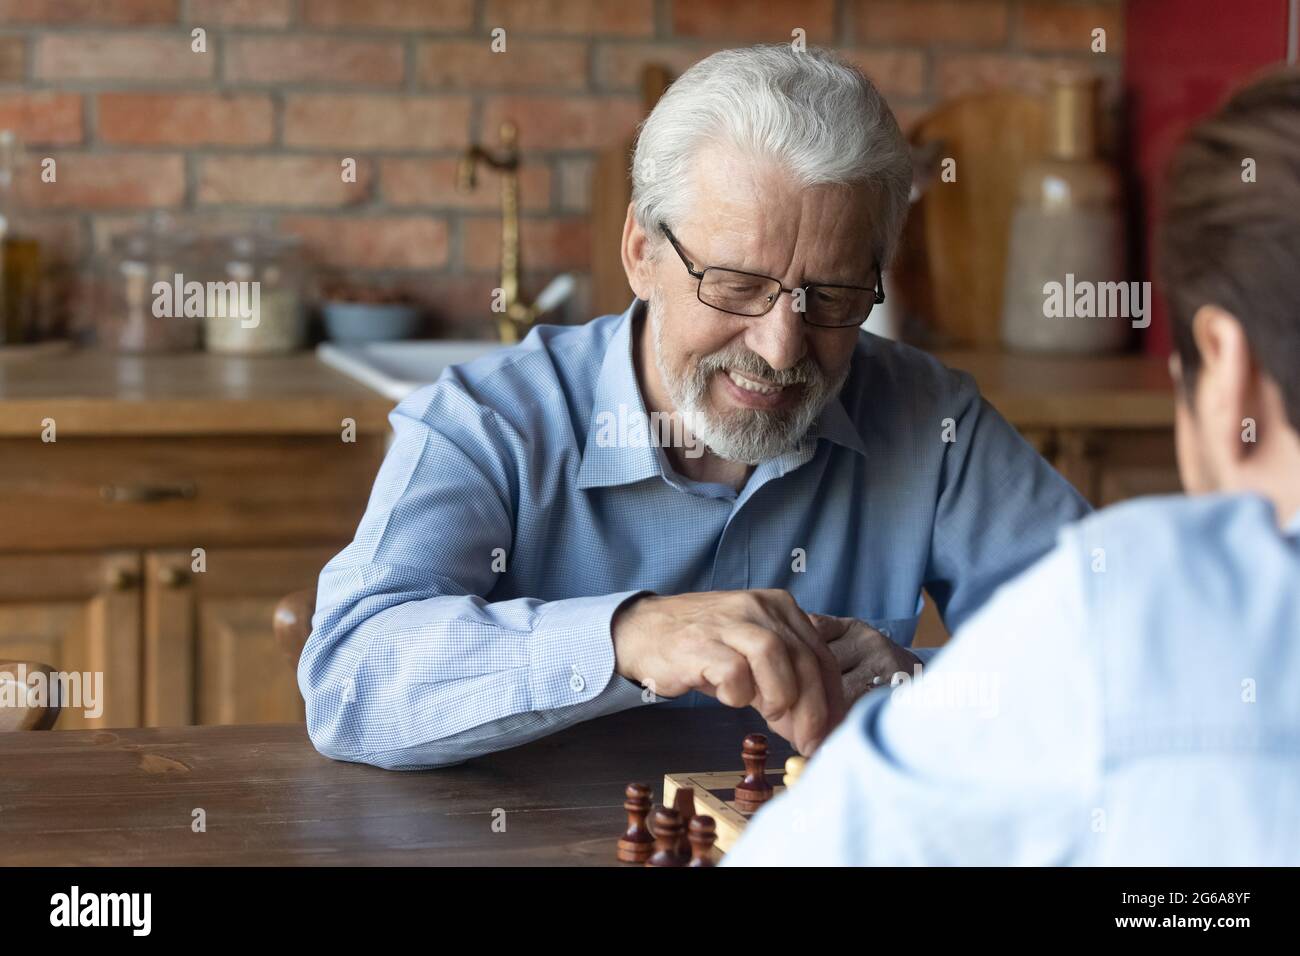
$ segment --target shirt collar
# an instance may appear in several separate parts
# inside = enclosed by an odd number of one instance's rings
[[[1297,510],[1289,522],[1285,527],[1286,534],[1291,535],[1300,535],[1300,510]]]
[[[647,416],[637,380],[632,354],[632,335],[638,320],[645,315],[645,303],[637,298],[624,313],[608,343],[597,380],[577,485],[579,489],[629,484],[652,477],[665,477],[666,473],[661,451],[649,442],[638,448],[635,443],[608,440],[612,429],[619,429],[631,417],[639,416],[643,422]],[[781,475],[811,457],[811,441],[824,439],[866,456],[866,448],[857,429],[837,395],[826,406],[810,428],[800,448],[776,460]],[[798,461],[785,462],[793,454]]]
[[[577,484],[580,489],[628,484],[664,474],[655,447],[647,442],[640,448],[632,443],[608,440],[612,428],[616,437],[621,424],[636,416],[646,419],[645,406],[638,386],[632,355],[632,332],[636,316],[644,313],[644,303],[637,299],[625,311],[608,343],[594,391],[594,396]]]

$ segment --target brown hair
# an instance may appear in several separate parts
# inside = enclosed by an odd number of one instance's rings
[[[1219,111],[1193,128],[1172,161],[1158,248],[1161,282],[1170,307],[1174,345],[1190,388],[1201,363],[1192,335],[1192,318],[1202,305],[1216,305],[1235,316],[1241,324],[1256,362],[1279,385],[1291,426],[1300,431],[1300,70],[1289,68],[1272,71],[1236,92]]]

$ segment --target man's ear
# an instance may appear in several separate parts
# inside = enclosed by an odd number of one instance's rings
[[[649,238],[635,218],[633,204],[629,202],[624,228],[621,247],[622,260],[629,286],[637,298],[648,301],[654,285],[652,270],[653,264],[649,256],[651,245]]]
[[[1201,358],[1201,366],[1197,374],[1197,415],[1204,420],[1206,433],[1233,462],[1247,458],[1252,449],[1251,443],[1241,440],[1247,418],[1258,423],[1260,407],[1259,370],[1251,353],[1243,327],[1232,314],[1216,306],[1206,305],[1197,310],[1192,323],[1193,337]]]

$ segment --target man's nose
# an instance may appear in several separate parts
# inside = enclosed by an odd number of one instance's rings
[[[768,314],[750,319],[745,341],[747,346],[776,370],[781,371],[797,365],[807,353],[806,327],[801,314],[795,309],[793,296],[782,293]]]

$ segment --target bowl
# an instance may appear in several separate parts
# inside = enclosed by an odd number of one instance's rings
[[[400,340],[414,337],[420,331],[422,314],[418,306],[399,303],[364,303],[329,301],[322,304],[322,313],[327,337],[335,342],[357,343]]]

